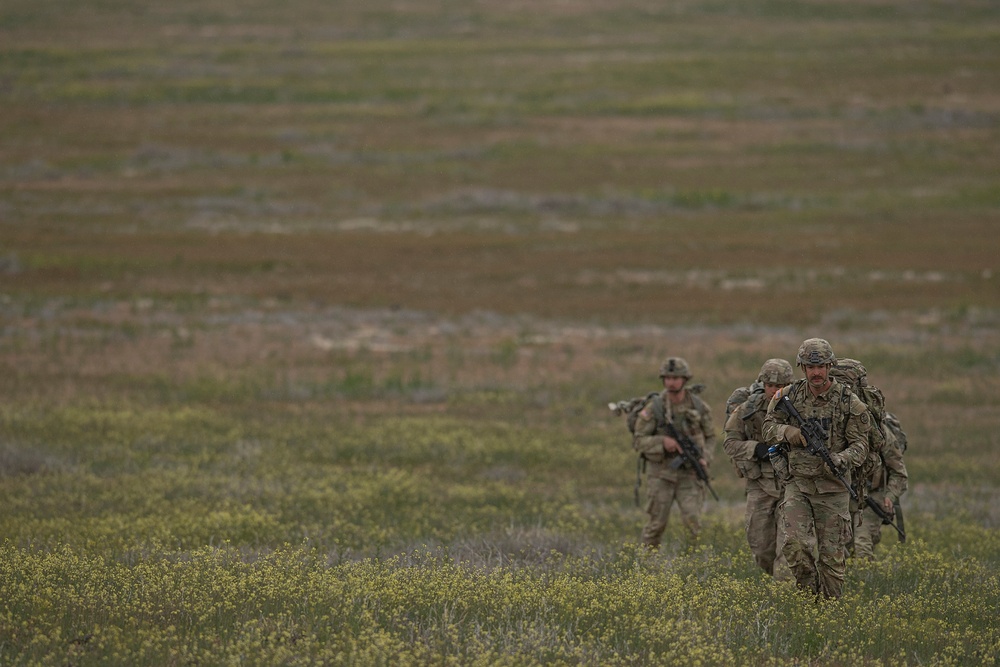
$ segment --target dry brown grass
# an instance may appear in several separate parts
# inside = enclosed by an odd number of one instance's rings
[[[284,234],[116,233],[16,230],[6,238],[17,249],[21,268],[4,279],[8,288],[20,293],[87,296],[136,294],[171,300],[195,293],[358,307],[402,307],[454,316],[477,310],[602,322],[808,324],[820,321],[824,313],[844,311],[902,313],[912,311],[955,313],[971,306],[993,307],[1000,296],[1000,280],[992,274],[995,248],[981,240],[994,234],[988,220],[925,221],[920,227],[889,223],[877,228],[850,220],[802,229],[761,220],[707,224],[690,220],[662,224],[662,228],[627,232],[591,230],[513,234],[457,232],[431,234],[353,232]]]
[[[14,0],[0,19],[0,238],[0,366],[9,380],[0,390],[6,401],[226,400],[298,406],[324,403],[375,412],[389,399],[412,409],[492,414],[484,405],[447,403],[456,393],[504,391],[539,420],[589,412],[620,393],[645,389],[662,354],[689,356],[716,406],[769,356],[791,357],[803,336],[824,335],[841,351],[863,359],[933,451],[946,451],[948,420],[972,420],[961,408],[993,394],[1000,297],[995,167],[1000,161],[996,12],[989,3],[674,3],[669,6],[572,0],[521,11],[514,5],[370,2],[358,6],[302,0],[284,5],[175,2],[133,11],[120,4],[55,3],[44,16],[27,0]],[[993,417],[986,409],[973,439],[985,448]]]

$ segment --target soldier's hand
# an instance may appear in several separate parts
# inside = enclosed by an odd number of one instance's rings
[[[797,426],[788,425],[786,428],[784,437],[786,442],[793,446],[805,447],[807,443],[805,437]]]
[[[707,461],[703,458],[702,457],[699,461],[701,465],[705,470],[707,473],[709,465]]]
[[[769,460],[768,447],[765,443],[759,442],[755,445],[754,452],[754,458],[760,461]]]
[[[838,472],[843,472],[845,468],[845,461],[843,455],[840,453],[830,453],[830,459]]]
[[[895,507],[892,501],[888,496],[883,499],[883,507],[889,517],[894,517],[895,511]]]
[[[664,436],[663,441],[663,447],[666,452],[674,454],[680,454],[682,450],[677,440],[669,436]]]

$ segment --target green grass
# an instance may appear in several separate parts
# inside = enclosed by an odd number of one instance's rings
[[[850,593],[838,602],[816,603],[739,565],[749,559],[746,551],[706,548],[661,558],[622,548],[615,553],[560,555],[556,550],[536,561],[490,568],[479,561],[456,561],[450,552],[424,549],[392,558],[331,564],[322,552],[288,545],[266,554],[250,555],[227,544],[179,553],[153,548],[119,562],[84,557],[66,548],[44,555],[3,549],[4,562],[15,556],[20,562],[8,588],[7,605],[21,617],[47,619],[58,608],[66,620],[54,626],[43,620],[10,630],[14,639],[33,637],[23,659],[46,664],[54,658],[96,663],[105,660],[225,662],[236,659],[253,665],[296,660],[329,664],[431,664],[451,660],[490,664],[652,664],[739,663],[797,664],[801,661],[872,664],[922,661],[967,664],[991,660],[998,639],[989,609],[997,604],[997,573],[973,559],[940,554],[921,542],[894,549],[878,566],[858,565],[849,577]],[[122,650],[122,645],[141,644],[142,650]]]
[[[285,660],[427,663],[450,659],[547,664],[715,662],[945,662],[972,663],[988,655],[996,639],[990,612],[1000,556],[993,505],[998,470],[982,433],[995,429],[976,411],[961,434],[911,410],[920,402],[897,404],[912,444],[907,546],[885,541],[876,564],[852,564],[843,601],[823,605],[821,622],[814,603],[756,573],[742,536],[740,482],[719,462],[714,483],[724,502],[709,505],[702,545],[691,551],[674,524],[662,554],[644,558],[634,550],[642,514],[631,504],[632,460],[622,422],[603,413],[607,387],[594,370],[566,386],[531,375],[483,348],[490,373],[451,359],[452,385],[451,396],[429,406],[406,400],[407,391],[379,397],[348,392],[336,383],[288,393],[287,378],[260,376],[250,384],[231,373],[188,385],[176,380],[158,386],[129,383],[129,399],[116,385],[122,374],[110,372],[109,403],[71,397],[61,406],[48,399],[2,410],[3,582],[8,620],[4,637],[18,664],[121,661],[155,664],[176,659],[223,663],[250,649],[253,665]],[[714,365],[693,361],[710,383],[708,398],[720,402],[719,374],[746,356],[735,347]],[[433,348],[407,360],[432,376],[438,352]],[[637,340],[620,363],[653,355]],[[954,434],[962,439],[965,455],[956,459],[948,443]],[[914,383],[905,372],[890,387],[898,391]],[[369,377],[384,373],[372,358]]]
[[[702,545],[690,549],[673,526],[663,553],[644,557],[633,544],[641,519],[627,492],[632,462],[618,421],[587,429],[439,416],[334,417],[309,401],[260,402],[250,396],[241,401],[100,405],[4,410],[2,579],[8,616],[3,640],[18,664],[196,661],[218,663],[242,654],[255,665],[286,660],[432,663],[446,659],[537,664],[747,662],[973,662],[987,658],[998,640],[989,610],[996,604],[1000,542],[989,517],[910,511],[906,546],[885,541],[874,564],[852,563],[844,600],[818,605],[756,573],[740,530],[738,484],[720,468],[722,505],[709,505]],[[914,481],[990,489],[984,499],[995,498],[995,473],[978,468],[975,482],[934,449],[933,438],[912,427],[911,472]],[[970,452],[986,451],[966,437]]]
[[[971,662],[987,659],[998,640],[989,610],[996,604],[1000,547],[995,530],[970,517],[909,514],[910,543],[884,543],[878,563],[852,564],[844,600],[819,605],[755,572],[737,520],[739,499],[730,483],[722,506],[710,506],[702,546],[689,551],[673,528],[663,554],[644,556],[633,545],[639,517],[624,493],[631,457],[624,447],[498,422],[444,418],[378,418],[351,425],[282,410],[254,414],[196,407],[161,410],[88,407],[39,414],[4,412],[5,440],[20,444],[5,454],[2,573],[8,619],[4,643],[21,664],[189,661],[221,663],[242,655],[254,665],[286,660],[435,663],[446,659],[523,664],[753,662]],[[916,451],[914,478],[927,456]],[[13,468],[30,451],[36,463]]]

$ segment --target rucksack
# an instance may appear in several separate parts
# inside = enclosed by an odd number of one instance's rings
[[[752,395],[764,393],[764,384],[758,381],[756,381],[748,386],[738,388],[734,390],[726,402],[726,415],[727,419],[737,407],[749,399]]]
[[[856,394],[869,409],[873,420],[873,424],[881,429],[885,420],[885,399],[883,393],[876,386],[869,385],[853,388]]]
[[[849,389],[868,407],[872,422],[868,437],[869,451],[864,462],[855,470],[853,482],[853,486],[861,499],[860,504],[864,504],[864,500],[868,495],[870,481],[877,471],[884,467],[884,456],[883,451],[886,445],[886,440],[883,429],[883,425],[885,421],[884,396],[877,387],[866,384],[856,384]]]
[[[901,425],[898,418],[892,413],[886,411],[883,423],[887,431],[891,432],[895,437],[897,445],[901,452],[905,452],[908,444],[906,433],[901,429]]]
[[[846,359],[838,359],[837,363],[831,371],[831,376],[845,385],[867,406],[872,419],[872,426],[870,430],[869,441],[871,451],[880,453],[885,444],[884,425],[886,415],[884,394],[875,386],[868,384],[867,379],[867,370],[858,360]]]
[[[635,427],[639,414],[643,408],[650,400],[659,395],[659,392],[651,392],[645,396],[635,397],[630,399],[608,404],[609,409],[617,416],[626,415],[626,425],[630,434],[635,434]],[[665,419],[663,401],[653,401],[654,414],[659,422]]]
[[[869,453],[869,459],[874,465],[864,466],[865,479],[869,478],[879,466],[884,465],[884,456],[882,452],[886,443],[883,427],[885,416],[884,407],[885,403],[884,396],[878,388],[870,385],[864,385],[856,389],[856,394],[868,408],[872,418],[872,422],[869,434],[869,446],[877,455],[877,461],[872,461],[873,457]]]
[[[626,423],[629,433],[634,435],[637,419],[644,406],[654,398],[659,396],[661,392],[652,392],[646,395],[608,404],[609,409],[617,416],[626,415]],[[652,407],[657,423],[665,424],[665,410],[663,401],[652,401]],[[695,384],[685,389],[693,395],[696,406],[701,401],[698,396],[706,387],[702,384]]]

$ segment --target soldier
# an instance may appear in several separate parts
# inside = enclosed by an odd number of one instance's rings
[[[866,494],[875,502],[881,505],[889,517],[894,517],[896,505],[908,486],[908,475],[903,459],[902,447],[892,429],[887,427],[886,420],[890,417],[884,408],[884,398],[881,391],[869,384],[866,369],[860,361],[841,358],[831,372],[831,376],[847,386],[866,403],[873,417],[869,440],[870,451],[865,471],[865,479],[858,480],[861,494]],[[859,558],[874,559],[874,548],[881,540],[882,519],[866,504],[853,513],[853,555]]]
[[[828,341],[812,337],[801,344],[796,359],[806,377],[777,392],[770,403],[763,427],[765,443],[779,445],[787,454],[787,477],[782,506],[785,529],[785,541],[782,552],[800,588],[828,598],[841,597],[846,567],[846,553],[851,534],[850,496],[849,489],[851,471],[864,463],[868,453],[868,433],[871,426],[871,416],[865,405],[850,389],[830,378],[830,370],[837,359]],[[827,447],[835,473],[821,458],[807,450],[806,436],[786,410],[777,407],[786,395],[805,423],[822,434],[824,442],[818,444]]]
[[[759,384],[764,388],[759,392],[749,392],[748,399],[735,407],[726,421],[723,448],[732,461],[738,476],[745,479],[746,510],[745,515],[745,531],[748,543],[758,566],[776,579],[785,580],[792,578],[781,551],[783,539],[783,527],[780,517],[780,503],[784,486],[776,477],[768,455],[768,447],[763,438],[762,427],[769,403],[774,394],[792,382],[794,373],[791,363],[783,359],[769,359],[762,366],[755,385]]]
[[[685,385],[692,377],[688,363],[681,357],[669,357],[661,366],[659,375],[665,390],[652,397],[643,407],[636,420],[632,446],[647,462],[647,502],[646,509],[649,519],[642,533],[642,543],[652,548],[658,548],[667,525],[670,511],[675,500],[678,505],[683,523],[692,538],[696,538],[700,530],[700,519],[705,499],[705,487],[691,467],[683,462],[681,446],[676,439],[665,434],[664,426],[671,422],[679,434],[685,435],[701,449],[701,466],[708,469],[716,439],[710,408],[702,399],[686,389]]]

